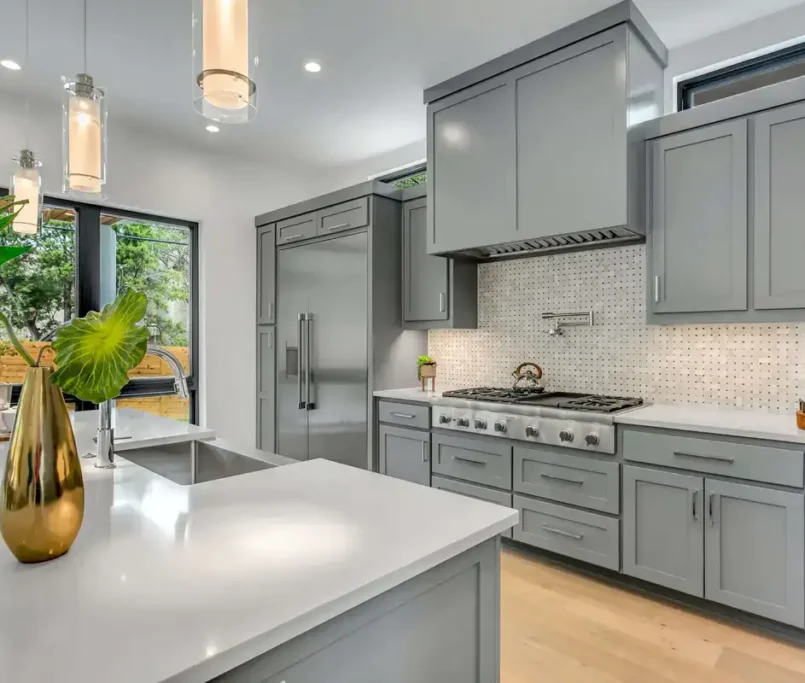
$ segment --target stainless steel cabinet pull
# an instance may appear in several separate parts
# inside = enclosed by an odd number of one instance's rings
[[[273,320],[273,303],[269,301],[268,306],[268,318],[269,320]]]
[[[305,314],[301,313],[298,316],[297,360],[298,409],[303,410],[307,407],[303,399],[303,391],[302,387],[303,377],[303,333]]]
[[[439,309],[440,313],[444,313],[446,309],[446,297],[444,293],[440,293],[439,296]]]
[[[283,241],[286,242],[293,240],[302,238],[304,236],[301,234],[295,234],[283,238]]]
[[[422,462],[428,462],[428,443],[423,441],[422,446]]]
[[[698,459],[715,461],[733,464],[735,459],[731,457],[726,457],[710,455],[705,455],[683,452],[674,451],[674,455],[680,457],[684,457]]]
[[[698,508],[698,499],[699,491],[695,489],[692,493],[692,512],[693,520],[697,522],[699,521]]]
[[[661,288],[660,276],[655,276],[654,281],[654,302],[658,304],[660,301],[660,286]]]
[[[583,534],[576,534],[544,525],[543,524],[542,529],[547,532],[566,537],[571,538],[575,540],[583,540]]]
[[[543,473],[541,473],[540,476],[546,479],[579,485],[583,485],[585,483],[580,480],[570,479]]]
[[[458,461],[464,462],[478,466],[485,466],[486,462],[460,456],[454,456],[454,459]]]
[[[313,314],[308,313],[306,317],[306,325],[307,329],[305,351],[306,379],[305,402],[306,410],[315,410],[315,404],[311,399],[312,366],[311,363],[311,349],[313,341],[313,331],[312,327],[313,319]]]
[[[708,497],[708,511],[709,521],[711,526],[715,526],[715,519],[714,504],[715,494],[710,493]]]
[[[405,419],[415,419],[417,415],[403,413],[393,412],[390,414],[394,417]]]
[[[327,228],[327,231],[333,231],[341,229],[345,229],[351,227],[351,223],[347,222],[336,225]]]

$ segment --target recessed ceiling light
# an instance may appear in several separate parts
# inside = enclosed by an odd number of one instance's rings
[[[0,66],[4,67],[7,69],[15,71],[21,70],[21,65],[15,61],[10,59],[2,59],[0,62]]]
[[[211,133],[216,133],[220,131],[220,128],[215,125],[211,124],[206,126],[206,130]]]
[[[307,61],[304,66],[305,70],[311,73],[319,73],[322,69],[321,64],[315,61]]]

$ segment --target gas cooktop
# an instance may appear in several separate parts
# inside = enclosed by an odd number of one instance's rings
[[[606,413],[612,413],[642,405],[644,400],[637,398],[602,396],[578,393],[556,392],[546,392],[542,387],[509,389],[483,387],[443,392],[442,397],[467,400],[524,405],[530,405],[585,412]]]

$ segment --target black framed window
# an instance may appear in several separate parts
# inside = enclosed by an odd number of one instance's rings
[[[397,172],[393,172],[377,178],[380,181],[391,185],[398,189],[404,189],[416,186],[427,182],[427,170],[425,165],[409,167]]]
[[[798,44],[695,77],[677,83],[677,109],[681,111],[774,84],[805,76],[805,44]]]
[[[0,309],[8,314],[16,333],[30,351],[37,353],[47,345],[47,336],[69,319],[99,309],[122,289],[129,288],[145,293],[149,301],[145,321],[152,343],[169,348],[181,361],[188,376],[190,398],[185,400],[175,397],[172,374],[162,360],[147,355],[140,365],[129,373],[130,380],[121,393],[117,406],[135,408],[163,416],[195,423],[197,419],[198,367],[198,227],[197,223],[67,200],[45,197],[42,229],[37,236],[19,235],[8,229],[0,234],[0,244],[26,244],[33,248],[24,257],[0,268]],[[16,400],[25,369],[24,362],[10,349],[3,330],[0,334],[0,381],[16,385],[11,400]],[[83,410],[95,407],[66,396],[70,409]]]

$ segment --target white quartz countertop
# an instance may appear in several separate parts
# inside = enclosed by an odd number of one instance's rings
[[[374,391],[374,397],[398,401],[403,401],[429,404],[442,397],[442,393],[450,389],[440,389],[437,391],[424,391],[419,387],[406,388],[383,390]]]
[[[795,414],[767,413],[759,410],[705,405],[686,405],[654,404],[615,416],[615,422],[619,424],[662,428],[785,442],[801,444],[805,444],[805,432],[797,428]]]
[[[85,459],[86,506],[84,523],[72,550],[62,558],[40,565],[20,565],[0,543],[0,679],[30,683],[149,683],[163,681],[190,683],[206,681],[285,642],[504,531],[516,523],[517,511],[322,460],[309,461],[192,486],[181,486],[126,461],[123,453],[115,470],[97,470]]]

